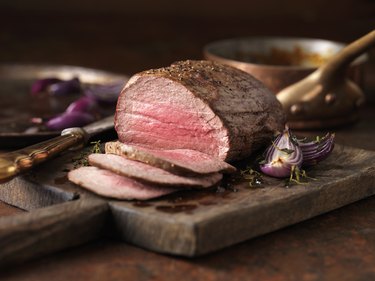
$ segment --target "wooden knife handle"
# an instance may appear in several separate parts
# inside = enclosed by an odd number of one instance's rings
[[[0,154],[0,182],[5,182],[23,172],[31,169],[38,164],[43,162],[70,148],[80,147],[87,141],[87,135],[82,128],[70,128],[63,131],[60,136],[54,138],[10,153]]]

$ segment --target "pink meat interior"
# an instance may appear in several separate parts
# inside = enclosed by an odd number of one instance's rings
[[[234,172],[235,168],[229,164],[225,162],[212,157],[204,153],[199,152],[195,150],[187,149],[159,150],[161,149],[149,149],[142,147],[137,147],[136,149],[150,154],[155,157],[165,160],[169,162],[196,172],[205,174],[206,173],[215,173],[220,171],[224,171]]]
[[[159,149],[188,149],[197,150],[218,157],[225,153],[229,147],[228,142],[227,130],[223,126],[222,122],[206,104],[200,99],[196,97],[182,85],[166,78],[145,76],[139,78],[127,87],[126,91],[121,96],[118,103],[116,115],[116,128],[120,141],[130,144]]]
[[[146,200],[168,194],[176,191],[177,189],[157,187],[151,184],[142,183],[123,176],[118,175],[110,171],[90,166],[88,167],[83,167],[70,171],[68,175],[69,180],[97,194],[108,197],[120,199],[131,199]]]

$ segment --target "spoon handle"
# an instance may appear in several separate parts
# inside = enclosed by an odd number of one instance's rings
[[[333,78],[346,70],[346,67],[356,58],[370,48],[375,45],[375,30],[374,30],[357,40],[347,46],[334,56],[327,64],[320,68],[320,75],[321,79],[329,80]]]

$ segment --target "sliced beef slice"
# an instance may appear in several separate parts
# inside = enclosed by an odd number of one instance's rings
[[[204,176],[194,177],[179,176],[159,168],[133,160],[127,159],[121,156],[112,154],[91,154],[88,158],[90,164],[97,167],[108,170],[120,175],[135,179],[140,181],[158,185],[196,187],[210,187],[218,183],[222,178],[222,174],[216,173]]]
[[[119,199],[125,199],[130,200],[134,199],[141,200],[145,200],[155,198],[177,191],[178,189],[163,187],[158,187],[151,184],[142,183],[129,178],[118,175],[110,171],[97,168],[98,167],[80,167],[80,168],[73,170],[68,173],[68,177],[70,181],[95,193],[102,196]]]
[[[236,168],[229,164],[219,159],[198,151],[186,149],[181,149],[167,150],[143,148],[129,145],[116,141],[118,142],[107,142],[105,145],[105,152],[108,153],[120,155],[130,159],[136,160],[165,170],[175,174],[185,175],[188,174],[207,174],[221,172],[232,172],[236,171]]]
[[[133,76],[122,91],[118,100],[115,121],[115,127],[120,141],[131,145],[145,147],[155,150],[160,149],[179,149],[196,150],[227,161],[242,159],[248,156],[284,127],[285,118],[281,105],[276,98],[263,84],[247,73],[229,66],[207,61],[185,61],[175,63],[168,67],[142,72]]]

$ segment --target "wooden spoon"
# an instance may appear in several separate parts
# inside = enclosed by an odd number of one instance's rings
[[[371,47],[375,45],[375,30],[347,46],[335,55],[325,64],[304,79],[284,89],[277,94],[277,97],[282,104],[287,115],[289,127],[297,129],[316,129],[342,125],[356,121],[358,118],[358,108],[364,101],[364,95],[359,87],[347,78],[346,73],[347,66],[357,57],[363,53]]]

